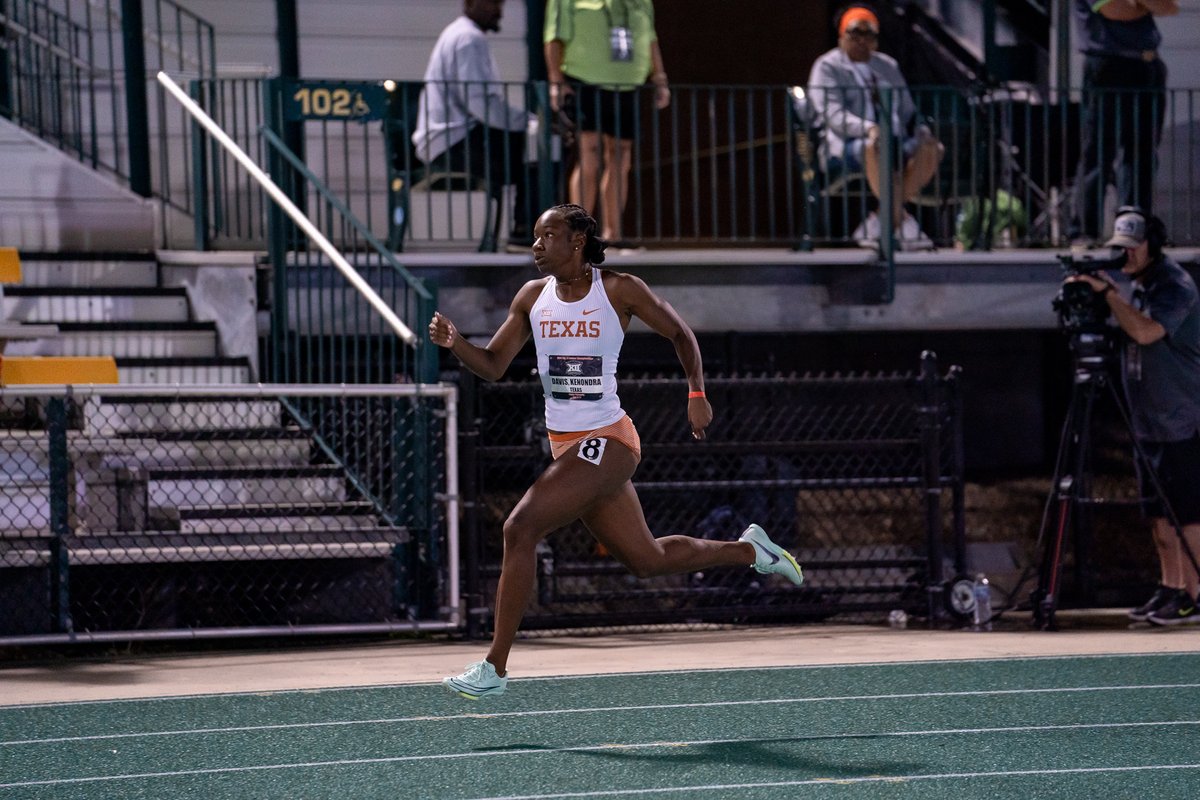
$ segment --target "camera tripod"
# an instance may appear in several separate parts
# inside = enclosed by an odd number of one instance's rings
[[[1055,617],[1062,574],[1063,547],[1068,530],[1078,530],[1083,512],[1097,501],[1090,496],[1090,461],[1092,417],[1098,397],[1105,389],[1111,397],[1131,440],[1138,469],[1147,477],[1180,541],[1192,566],[1200,573],[1200,566],[1166,497],[1156,472],[1133,429],[1130,412],[1112,376],[1112,343],[1104,333],[1081,332],[1073,335],[1071,348],[1075,356],[1074,379],[1068,411],[1063,427],[1053,475],[1051,489],[1037,542],[1044,545],[1037,588],[1031,595],[1034,624],[1040,630],[1057,630]],[[1051,536],[1046,536],[1052,515],[1054,526]]]

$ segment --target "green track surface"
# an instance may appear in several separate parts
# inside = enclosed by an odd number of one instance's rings
[[[504,696],[471,703],[430,685],[419,685],[0,707],[0,798],[463,798],[508,797],[763,798],[1185,798],[1200,793],[1200,753],[1191,744],[1200,732],[1200,653],[890,664],[639,674],[524,680],[515,675]]]

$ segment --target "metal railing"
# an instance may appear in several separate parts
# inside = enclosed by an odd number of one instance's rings
[[[820,153],[820,122],[797,110],[794,86],[678,86],[667,110],[653,110],[650,90],[637,90],[637,113],[629,122],[634,144],[622,236],[649,247],[776,245],[802,247],[855,244],[855,229],[877,204],[860,173],[832,173]],[[524,180],[533,210],[568,199],[574,152],[559,139],[564,119],[545,110],[545,84],[504,84],[495,88],[513,104],[527,101],[541,123],[529,144],[531,173],[507,177],[509,188],[498,211],[489,206],[488,175],[420,162],[411,147],[420,83],[281,81],[268,85],[263,102],[275,110],[265,118],[255,103],[258,90],[253,81],[204,81],[193,91],[224,124],[250,141],[261,123],[283,135],[289,124],[302,147],[305,163],[389,248],[495,248],[506,232],[493,230],[500,216],[509,220],[512,184]],[[918,118],[946,149],[934,176],[908,208],[932,246],[966,249],[1063,246],[1069,244],[1083,112],[1077,98],[1063,103],[1036,89],[997,89],[968,94],[945,87],[911,88]],[[1179,89],[1156,97],[1164,116],[1155,185],[1155,205],[1177,245],[1200,244],[1200,175],[1193,154],[1200,132],[1200,91]],[[263,246],[264,209],[255,189],[231,179],[221,161],[212,157],[192,194],[208,197],[213,211],[206,224],[206,246]],[[1102,131],[1137,113],[1137,92],[1116,93],[1094,124]],[[1099,186],[1111,193],[1126,188],[1126,173],[1118,163]],[[310,98],[342,92],[348,103],[302,108],[297,98]],[[492,136],[485,146],[510,147],[518,132]],[[884,148],[898,165],[898,150]],[[883,103],[899,102],[885,90]]]
[[[1062,93],[1031,87],[966,90],[919,86],[910,90],[919,114],[947,149],[940,168],[911,210],[921,230],[937,247],[1063,246],[1072,238],[1071,207],[1089,202],[1101,209],[1115,188],[1117,201],[1152,198],[1176,245],[1200,244],[1200,174],[1194,154],[1200,135],[1200,91]],[[524,181],[532,210],[567,199],[576,155],[558,139],[565,117],[548,112],[544,82],[494,85],[494,95],[532,111],[542,123],[529,151],[535,170],[501,180],[511,191],[496,197],[497,177],[422,164],[410,152],[420,84],[362,81],[216,79],[212,27],[171,0],[153,0],[142,24],[145,72],[164,69],[177,78],[196,78],[191,96],[256,158],[267,156],[257,133],[264,124],[274,130],[315,174],[388,248],[497,248],[505,232],[495,228],[512,208],[511,187]],[[143,91],[128,86],[130,41],[115,0],[2,0],[0,112],[87,163],[161,199],[168,210],[167,245],[177,247],[266,247],[268,207],[258,189],[230,171],[230,163],[151,82]],[[632,134],[633,158],[621,237],[645,246],[846,245],[877,202],[858,175],[833,175],[818,156],[810,119],[796,113],[789,86],[675,85],[670,107],[654,110],[651,89],[635,90],[634,113],[622,122]],[[1083,131],[1094,132],[1103,163],[1127,150],[1140,153],[1115,165],[1099,163],[1102,179],[1078,191],[1077,168]],[[1116,141],[1123,127],[1139,142],[1162,136],[1156,149]],[[515,135],[491,137],[486,147],[510,147]],[[899,97],[885,88],[879,102],[895,108]]]
[[[934,355],[926,353],[919,374],[887,375],[709,377],[705,389],[715,406],[738,411],[715,420],[704,442],[691,441],[679,398],[680,380],[663,378],[622,379],[622,400],[639,431],[644,455],[634,480],[652,534],[680,533],[724,540],[736,538],[750,521],[762,525],[778,543],[796,552],[806,571],[802,587],[765,579],[748,569],[723,569],[637,581],[602,549],[579,522],[555,532],[538,547],[538,597],[525,616],[524,628],[599,628],[645,624],[699,625],[712,622],[806,620],[903,609],[931,620],[945,617],[943,587],[965,569],[961,400],[956,368],[940,375]],[[493,599],[502,553],[501,530],[505,517],[550,459],[544,424],[540,383],[522,380],[463,386],[464,409],[476,422],[462,449],[464,492],[473,498],[464,516],[464,588],[473,634],[487,628],[486,604]]]
[[[414,335],[409,343],[399,338],[389,322],[371,308],[364,293],[332,268],[326,255],[315,251],[301,231],[276,210],[272,215],[269,251],[273,278],[270,352],[267,356],[268,374],[281,381],[355,383],[423,381],[433,379],[437,371],[437,348],[423,335]],[[274,155],[273,168],[279,181],[309,208],[313,223],[329,241],[335,241],[351,255],[353,271],[388,308],[418,330],[434,314],[436,292],[409,273],[351,211],[300,161],[272,131],[263,131]]]
[[[270,196],[269,255],[272,268],[271,333],[264,359],[267,375],[279,382],[316,382],[361,383],[430,380],[437,368],[435,347],[410,327],[432,315],[435,295],[403,268],[355,215],[307,167],[274,131],[264,128],[262,133],[270,147],[270,174],[263,170],[193,98],[188,96],[166,72],[158,72],[158,82],[204,131],[253,179],[253,184]],[[208,148],[200,134],[195,136],[196,146]],[[351,264],[335,242],[356,260]]]
[[[0,435],[0,457],[6,476],[0,520],[0,645],[127,639],[446,629],[458,627],[458,493],[456,388],[447,385],[317,386],[255,384],[214,387],[187,386],[31,387],[0,389],[0,400],[9,421]]]
[[[162,68],[178,75],[213,78],[216,74],[214,32],[210,24],[173,0],[154,0],[141,9],[140,31],[129,31],[122,16],[123,3],[113,0],[0,0],[1,60],[0,113],[93,168],[104,171],[137,190],[160,198],[169,206],[191,215],[191,160],[180,157],[191,148],[182,138],[188,124],[186,114],[169,106],[149,75]],[[139,87],[130,87],[128,78],[138,72]]]

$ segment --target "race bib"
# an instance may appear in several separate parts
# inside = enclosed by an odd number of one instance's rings
[[[599,356],[572,356],[550,355],[548,361],[550,391],[552,399],[587,401],[599,401],[603,398],[602,377],[603,358]]]
[[[600,464],[607,442],[606,438],[599,437],[587,439],[580,443],[578,455],[581,459],[598,466]]]

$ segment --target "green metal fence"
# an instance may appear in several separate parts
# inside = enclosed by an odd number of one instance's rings
[[[275,204],[270,205],[269,253],[272,267],[271,336],[262,362],[270,379],[279,382],[336,383],[423,382],[436,379],[437,349],[423,334],[407,345],[345,276],[341,274]],[[273,131],[265,130],[273,180],[301,207],[324,236],[350,254],[350,263],[361,278],[409,327],[421,331],[435,309],[436,292],[410,274],[353,213],[288,147]]]
[[[415,125],[421,84],[384,81],[266,80],[216,77],[212,26],[169,0],[151,3],[74,0],[53,6],[44,0],[2,0],[4,26],[0,112],[96,168],[113,173],[137,191],[159,197],[166,207],[172,247],[265,248],[269,210],[259,190],[146,79],[160,68],[177,80],[192,81],[191,94],[257,161],[268,157],[258,134],[263,125],[275,131],[312,172],[388,249],[496,249],[506,233],[497,227],[511,217],[511,187],[523,180],[535,209],[566,200],[576,155],[560,138],[565,116],[549,113],[545,83],[503,83],[492,88],[510,104],[529,109],[540,123],[529,147],[530,175],[505,176],[509,194],[488,193],[489,176],[440,169],[415,160],[409,140]],[[1107,158],[1122,156],[1114,132],[1129,126],[1138,140],[1160,137],[1154,160],[1155,205],[1177,245],[1200,244],[1200,164],[1196,161],[1200,91],[1112,92],[1085,98],[1077,91],[982,86],[971,90],[916,86],[911,92],[920,116],[947,150],[936,175],[910,208],[920,229],[937,247],[1063,246],[1070,242],[1072,204],[1136,198],[1147,173],[1120,163],[1099,165],[1105,177],[1075,197],[1082,130],[1096,130]],[[625,122],[632,136],[633,154],[621,234],[633,244],[657,247],[771,245],[802,247],[855,244],[857,227],[877,204],[858,172],[834,175],[819,154],[820,121],[797,109],[798,87],[758,85],[675,85],[670,106],[656,111],[650,89],[636,90],[635,114]],[[522,131],[491,137],[487,147],[509,147]],[[130,34],[129,15],[141,16],[142,38]],[[900,98],[886,89],[877,102],[893,108]],[[884,229],[885,256],[892,240]]]
[[[633,243],[653,247],[770,245],[803,248],[855,244],[855,229],[877,205],[860,171],[832,173],[820,152],[821,122],[807,110],[803,86],[673,86],[671,106],[655,111],[649,90],[638,92],[637,113],[629,123],[633,138],[633,159],[622,234]],[[540,122],[528,144],[531,173],[506,177],[509,189],[496,207],[485,186],[488,176],[421,163],[411,148],[421,84],[378,81],[217,81],[200,81],[192,91],[227,128],[256,151],[254,131],[263,124],[298,143],[308,167],[390,249],[495,249],[505,236],[496,224],[511,218],[512,184],[525,180],[534,210],[566,199],[575,156],[559,137],[564,119],[545,110],[545,84],[504,83],[496,88],[511,104],[529,107]],[[1081,105],[1077,100],[1062,102],[1039,89],[982,89],[972,94],[945,87],[912,88],[919,121],[942,143],[946,151],[933,178],[908,207],[932,246],[966,249],[1065,246],[1068,241],[1080,146]],[[1158,153],[1157,206],[1178,246],[1200,244],[1200,167],[1191,155],[1200,132],[1200,90],[1173,90],[1158,98],[1164,117]],[[194,184],[193,196],[209,198],[203,236],[206,247],[263,245],[265,211],[256,188],[240,179],[222,158],[212,156]],[[1115,95],[1099,125],[1117,124],[1138,105],[1136,92]],[[1103,189],[1118,199],[1129,178],[1117,163]],[[491,136],[488,146],[507,147],[524,131]],[[899,99],[884,91],[882,103],[891,105]],[[906,132],[886,130],[894,143]]]
[[[456,390],[446,385],[305,386],[262,385],[210,387],[146,386],[9,388],[0,391],[5,418],[0,454],[6,477],[0,521],[0,644],[455,628],[458,624]]]
[[[171,0],[143,4],[134,0],[0,0],[4,47],[0,51],[0,113],[163,204],[171,247],[265,248],[269,210],[260,193],[149,79],[160,68],[179,81],[193,81],[190,94],[259,161],[268,157],[258,130],[274,130],[309,169],[387,248],[497,249],[513,198],[490,187],[497,177],[443,170],[415,159],[409,142],[419,105],[419,82],[217,79],[212,26]],[[932,246],[977,249],[1062,246],[1070,243],[1072,205],[1087,201],[1104,208],[1139,195],[1149,179],[1155,183],[1154,204],[1177,245],[1200,244],[1200,163],[1194,156],[1200,135],[1200,89],[1082,94],[1028,87],[913,87],[918,114],[947,149],[936,175],[909,210]],[[670,106],[656,111],[649,88],[636,90],[635,113],[625,123],[632,136],[633,157],[621,234],[633,244],[662,247],[777,245],[800,247],[855,244],[855,232],[876,203],[857,172],[833,174],[819,154],[819,121],[796,107],[803,87],[758,85],[675,85]],[[535,208],[566,200],[576,153],[559,138],[570,117],[549,112],[545,83],[501,83],[492,88],[512,106],[528,108],[540,123],[529,147],[530,175],[505,176],[508,187],[524,181]],[[1078,192],[1077,167],[1083,132],[1094,132],[1104,153],[1103,179]],[[1125,127],[1138,142],[1159,138],[1153,157],[1120,158],[1143,148],[1114,138]],[[491,137],[487,147],[507,147],[525,131]],[[877,98],[881,107],[896,107],[899,96],[887,89]],[[889,215],[882,214],[884,256],[890,248]],[[904,132],[886,131],[894,142]]]
[[[763,578],[748,569],[722,569],[641,580],[633,579],[577,521],[548,536],[538,548],[538,593],[525,618],[523,628],[597,628],[643,624],[699,625],[713,622],[801,620],[867,614],[878,620],[895,608],[933,620],[949,616],[944,588],[966,568],[963,498],[961,397],[956,367],[940,375],[934,355],[925,353],[919,374],[708,377],[705,390],[729,413],[716,421],[703,442],[692,441],[678,399],[681,380],[661,377],[624,378],[622,400],[639,431],[644,455],[633,483],[644,505],[647,525],[655,536],[679,533],[722,540],[735,539],[750,522],[761,524],[777,542],[796,553],[806,572],[802,587]],[[487,628],[486,603],[493,599],[501,561],[503,520],[550,459],[544,425],[540,383],[523,379],[463,387],[464,409],[474,421],[463,444],[464,488],[473,498],[464,516],[464,591],[473,614],[466,620],[473,633]]]
[[[216,68],[213,26],[173,0],[153,0],[144,4],[130,0],[0,0],[0,26],[4,45],[0,67],[4,74],[0,99],[0,113],[92,167],[112,175],[140,194],[156,197],[187,215],[192,213],[190,148],[185,138],[187,118],[179,108],[171,108],[151,78],[160,68],[179,76],[215,78]]]

